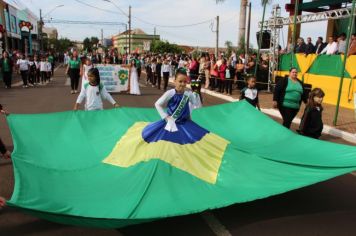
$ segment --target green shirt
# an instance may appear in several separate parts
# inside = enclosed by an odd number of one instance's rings
[[[301,98],[303,91],[302,85],[297,81],[298,82],[295,82],[289,78],[288,79],[288,84],[286,89],[286,93],[284,98],[283,105],[285,107],[295,109],[299,109],[300,105]]]
[[[53,63],[54,61],[54,57],[52,56],[48,56],[48,62]]]
[[[10,72],[10,68],[9,59],[4,59],[3,62],[2,68],[3,72]]]
[[[80,67],[81,62],[79,58],[76,60],[74,60],[70,59],[69,62],[69,68],[74,69],[79,69]]]

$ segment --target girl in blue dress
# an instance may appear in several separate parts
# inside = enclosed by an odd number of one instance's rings
[[[193,109],[201,108],[201,102],[199,94],[186,89],[186,86],[188,78],[185,69],[179,69],[176,74],[174,82],[176,87],[164,93],[162,97],[157,100],[155,106],[160,115],[162,120],[150,124],[145,127],[142,133],[142,136],[145,141],[149,143],[163,140],[181,144],[192,144],[198,141],[209,132],[205,129],[199,126],[191,120],[191,113]]]

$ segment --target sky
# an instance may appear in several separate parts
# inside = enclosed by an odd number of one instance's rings
[[[216,4],[215,0],[181,0],[177,1],[169,0],[110,0],[127,13],[130,4],[132,7],[132,28],[140,28],[148,34],[154,34],[154,25],[158,25],[155,31],[165,40],[182,45],[215,47],[216,35],[211,28],[215,21],[216,16],[219,15],[220,19],[220,33],[219,46],[223,48],[225,41],[231,41],[235,46],[237,43],[238,21],[240,2],[239,0],[226,0],[224,3]],[[35,14],[39,15],[40,7],[45,18],[87,21],[96,21],[127,22],[128,18],[123,14],[111,3],[104,0],[17,0],[29,7]],[[65,37],[75,40],[82,40],[86,37],[95,36],[101,38],[101,28],[104,33],[104,38],[109,38],[113,35],[125,30],[124,26],[79,25],[68,25],[47,23],[46,26],[58,28],[59,37]],[[251,43],[255,48],[257,44],[256,39],[256,31],[258,31],[258,23],[262,17],[262,9],[260,0],[251,0],[252,5],[251,28]],[[315,41],[318,36],[325,36],[326,30],[326,22],[302,24],[301,37],[311,36]],[[282,16],[288,16],[284,6],[289,1],[285,0],[275,1],[267,7],[266,16],[268,19],[271,15],[272,6],[277,3],[282,7]],[[285,27],[280,37],[280,43],[283,48],[287,43],[287,27]],[[206,23],[194,26],[181,28],[165,27],[160,26],[172,26],[193,24],[206,21]],[[108,12],[92,8],[85,5],[79,2],[83,2],[110,11]],[[52,11],[57,5],[65,5]]]

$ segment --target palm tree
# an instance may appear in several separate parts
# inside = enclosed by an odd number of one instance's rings
[[[245,45],[245,42],[241,42],[244,41],[246,32],[246,18],[247,10],[248,0],[240,0],[240,8],[239,23],[238,40],[237,45]],[[225,2],[224,1],[226,0],[216,0],[217,5],[219,3]]]

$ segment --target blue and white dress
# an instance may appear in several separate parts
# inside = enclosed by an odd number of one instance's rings
[[[183,93],[177,93],[175,89],[170,89],[155,103],[155,106],[163,120],[161,120],[147,125],[142,132],[142,136],[145,141],[149,143],[163,140],[181,144],[192,144],[202,139],[209,131],[199,126],[191,120],[191,113],[193,109],[201,108],[201,104],[199,95],[190,91],[186,91]]]

